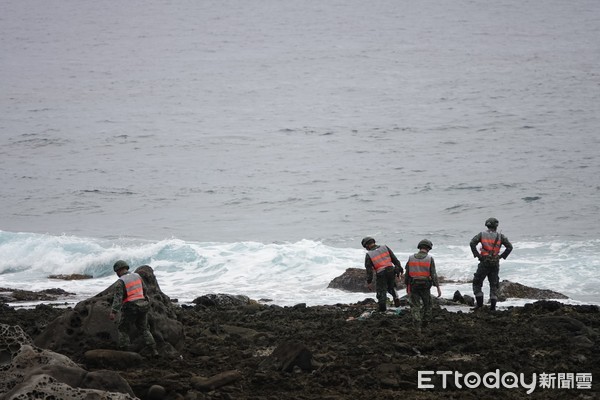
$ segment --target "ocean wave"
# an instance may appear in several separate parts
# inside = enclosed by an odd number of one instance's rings
[[[153,268],[162,289],[169,296],[187,301],[205,293],[220,293],[243,294],[255,298],[269,298],[280,304],[303,302],[311,304],[326,304],[330,301],[342,302],[371,296],[367,294],[338,292],[327,288],[329,282],[349,268],[364,268],[364,250],[359,248],[341,248],[329,246],[317,241],[303,240],[288,243],[232,242],[194,242],[171,238],[158,241],[150,241],[125,238],[110,240],[72,236],[58,236],[0,231],[0,287],[31,288],[43,289],[57,287],[72,291],[76,288],[81,295],[92,296],[116,279],[111,267],[116,260],[124,259],[134,268],[140,265],[149,265]],[[501,278],[539,288],[555,290],[572,297],[600,298],[595,272],[600,266],[598,251],[600,240],[587,241],[517,242],[513,254],[501,264]],[[469,281],[477,266],[468,246],[436,245],[433,253],[439,274],[456,281]],[[52,274],[90,274],[94,279],[74,283],[47,279]],[[395,253],[403,264],[414,250],[393,246]]]

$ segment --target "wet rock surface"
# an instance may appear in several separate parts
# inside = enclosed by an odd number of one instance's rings
[[[504,301],[508,298],[537,299],[541,300],[550,299],[568,299],[568,296],[562,294],[551,290],[533,288],[517,283],[504,280],[500,282],[497,295],[499,301]]]
[[[67,275],[63,274],[59,274],[57,275],[49,275],[48,277],[49,279],[66,280],[80,280],[91,279],[94,277],[93,276],[85,274],[69,274]]]
[[[509,298],[534,299],[540,300],[555,299],[568,299],[567,296],[555,291],[530,287],[517,283],[504,280],[499,284],[498,297],[499,302],[505,301]],[[348,268],[343,274],[335,278],[329,283],[328,288],[337,289],[352,292],[360,292],[369,293],[375,291],[376,274],[374,274],[374,280],[372,289],[369,289],[366,282],[366,276],[365,269],[357,268]],[[454,300],[463,304],[471,304],[471,299],[458,298]],[[397,281],[397,290],[404,289],[406,286],[403,281]],[[441,285],[452,281],[440,276],[438,279]]]
[[[0,288],[0,306],[4,303],[26,301],[53,301],[67,298],[71,296],[75,293],[70,293],[58,288],[51,289],[47,289],[40,291],[31,291],[18,289]]]
[[[357,317],[377,308],[372,300],[350,305],[281,307],[264,305],[251,301],[233,305],[226,301],[180,306],[176,316],[184,331],[184,344],[176,354],[162,354],[160,358],[100,352],[93,348],[84,348],[92,341],[80,341],[83,348],[77,351],[65,346],[61,351],[89,373],[110,370],[119,374],[140,399],[361,399],[483,399],[594,399],[600,396],[599,384],[593,381],[590,389],[573,387],[559,389],[555,381],[553,389],[537,387],[530,395],[525,387],[503,388],[466,388],[463,383],[448,378],[444,389],[441,375],[430,375],[432,389],[419,389],[419,371],[456,371],[463,374],[509,373],[522,374],[530,383],[534,374],[590,374],[594,380],[600,379],[600,312],[597,306],[572,306],[553,301],[541,301],[521,307],[493,312],[486,308],[472,313],[466,307],[459,313],[436,307],[432,324],[419,335],[413,328],[409,310],[367,313],[365,319]],[[2,306],[0,313],[1,323],[23,327],[23,332],[38,332],[40,327],[31,325],[70,312],[47,306],[24,311]],[[129,365],[105,363],[113,356]]]

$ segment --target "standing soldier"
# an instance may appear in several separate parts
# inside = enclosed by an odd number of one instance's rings
[[[403,269],[400,263],[390,248],[385,245],[377,245],[374,238],[370,237],[365,237],[361,242],[362,246],[368,251],[365,257],[365,266],[367,274],[367,284],[372,290],[373,270],[376,274],[376,294],[378,301],[379,311],[386,311],[387,307],[387,293],[391,294],[393,298],[396,308],[401,304],[395,289],[396,285],[395,279],[403,274]]]
[[[151,348],[153,356],[158,356],[158,353],[155,340],[150,331],[148,324],[147,314],[149,310],[149,302],[146,296],[146,288],[140,275],[134,272],[129,272],[129,266],[124,260],[119,260],[114,264],[113,269],[119,278],[115,286],[115,291],[110,315],[109,316],[110,320],[115,320],[117,312],[121,311],[121,315],[118,323],[118,342],[119,348],[125,350],[129,348],[130,342],[130,333],[131,325],[135,325],[138,332],[143,336],[145,344]]]
[[[441,297],[441,291],[438,280],[434,259],[429,253],[433,246],[432,242],[427,239],[422,239],[417,246],[419,252],[410,256],[406,265],[406,269],[405,282],[407,286],[414,325],[419,333],[422,327],[427,327],[432,317],[432,306],[430,288],[434,285],[437,289],[437,297]]]
[[[484,301],[484,295],[482,290],[483,282],[487,276],[490,288],[490,309],[495,311],[497,300],[497,292],[499,285],[499,258],[506,259],[511,252],[513,248],[507,237],[497,231],[499,221],[495,218],[489,218],[485,221],[485,225],[488,229],[476,235],[470,242],[470,247],[474,257],[479,259],[478,268],[474,275],[473,284],[473,290],[476,301],[476,305],[475,309],[482,309]],[[501,246],[505,247],[504,251],[500,254]],[[478,243],[482,245],[478,252]]]

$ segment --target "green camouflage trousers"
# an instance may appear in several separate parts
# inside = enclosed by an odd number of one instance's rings
[[[379,311],[385,311],[387,308],[387,293],[390,293],[394,299],[397,298],[395,278],[394,271],[392,267],[388,267],[383,272],[376,274],[376,296],[378,300],[378,305]]]
[[[497,299],[497,293],[499,286],[499,263],[497,259],[489,261],[485,260],[479,263],[477,270],[474,275],[472,286],[475,297],[483,297],[483,293],[482,289],[485,278],[487,278],[490,286],[490,299],[495,300]]]
[[[149,308],[148,302],[144,300],[125,303],[122,308],[118,326],[118,345],[120,349],[128,349],[130,345],[130,333],[133,325],[142,336],[146,345],[154,348],[156,347],[156,343],[150,331],[147,317]]]
[[[431,285],[424,286],[420,286],[411,285],[411,289],[409,299],[414,327],[419,328],[428,324],[432,318],[432,304],[430,292]]]

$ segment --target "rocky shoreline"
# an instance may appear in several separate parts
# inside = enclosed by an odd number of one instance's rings
[[[0,304],[0,399],[28,398],[33,392],[47,396],[36,398],[178,400],[211,399],[418,399],[592,399],[600,397],[600,387],[594,380],[600,378],[600,311],[597,306],[569,305],[548,299],[494,313],[488,310],[451,312],[436,306],[433,324],[419,335],[412,327],[409,309],[402,307],[378,314],[372,298],[359,303],[309,307],[301,303],[291,308],[262,304],[242,296],[214,295],[201,296],[191,305],[177,305],[161,292],[150,267],[138,269],[151,289],[151,327],[160,344],[161,358],[152,359],[139,344],[129,352],[115,351],[113,328],[106,317],[109,304],[110,288],[92,298],[66,309],[43,305],[30,309],[20,309]],[[466,374],[473,382],[464,380]]]
[[[509,298],[532,299],[542,300],[555,299],[568,299],[568,296],[561,293],[545,289],[532,288],[521,284],[503,280],[500,284],[498,291],[498,301],[501,302],[505,301]],[[361,268],[348,268],[343,274],[335,278],[329,283],[328,288],[337,289],[351,292],[374,293],[375,284],[371,290],[367,286],[365,278],[365,270]],[[463,297],[460,293],[454,295],[454,301],[463,304],[473,305],[473,301],[468,299],[468,295]],[[442,286],[446,283],[469,283],[473,281],[453,281],[441,276],[437,278]],[[398,291],[402,292],[407,288],[403,281],[398,280],[397,285]],[[377,276],[375,274],[374,282]]]

